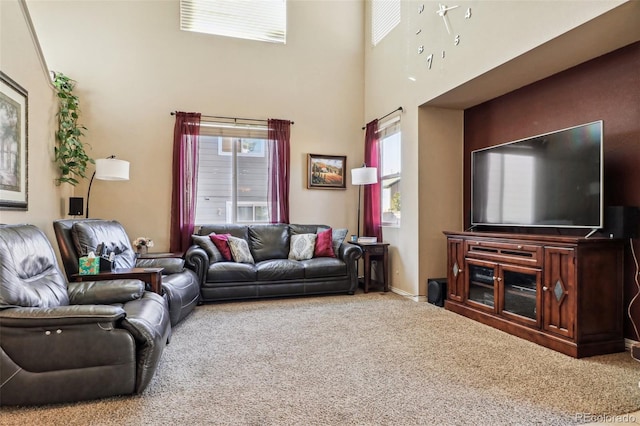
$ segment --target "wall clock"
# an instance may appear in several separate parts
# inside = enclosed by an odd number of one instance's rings
[[[418,38],[418,43],[417,54],[425,56],[425,63],[428,69],[431,69],[437,56],[441,60],[446,59],[446,48],[457,46],[463,41],[459,32],[465,21],[472,17],[472,11],[470,7],[465,10],[458,5],[447,5],[440,2],[436,10],[427,8],[423,2],[418,8],[418,14],[425,17],[418,21],[420,26],[415,33]],[[439,28],[435,28],[428,32],[423,30],[423,26],[427,25],[431,21],[426,15],[431,13],[435,13],[440,21]],[[445,36],[436,38],[437,32],[443,32]],[[432,37],[432,40],[425,40],[426,37]],[[436,46],[441,43],[440,47]]]

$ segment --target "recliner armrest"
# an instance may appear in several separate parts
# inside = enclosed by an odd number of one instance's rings
[[[114,323],[125,317],[125,311],[122,307],[110,305],[70,305],[47,308],[19,307],[5,309],[0,311],[0,324],[4,327],[54,327],[70,325],[101,323]]]
[[[166,275],[183,272],[185,263],[185,260],[179,257],[167,257],[163,258],[138,258],[136,261],[136,267],[143,268],[164,268],[162,273]]]
[[[145,282],[134,279],[121,279],[119,280],[110,280],[75,282],[70,282],[67,289],[71,305],[96,305],[118,303],[124,303],[141,298],[145,290]]]

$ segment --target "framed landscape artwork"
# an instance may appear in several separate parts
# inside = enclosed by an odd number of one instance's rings
[[[308,171],[307,188],[312,189],[346,189],[346,184],[345,174],[346,168],[346,156],[319,155],[315,154],[308,154]]]
[[[27,210],[27,181],[28,177],[27,172],[28,136],[27,131],[28,103],[27,91],[0,70],[0,209],[8,209]]]

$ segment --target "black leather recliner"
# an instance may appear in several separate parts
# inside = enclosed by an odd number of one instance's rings
[[[137,280],[117,280],[97,282],[67,282],[58,265],[52,246],[42,231],[33,225],[0,225],[0,405],[34,405],[78,401],[123,394],[140,393],[146,388],[153,376],[171,332],[171,327],[165,300],[157,294],[144,291],[144,282]]]
[[[184,259],[177,257],[146,259],[138,259],[131,244],[131,240],[120,222],[96,219],[65,219],[54,221],[53,225],[63,264],[67,277],[71,281],[73,275],[78,273],[78,265],[79,257],[84,256],[90,251],[95,251],[100,243],[105,243],[109,251],[115,251],[120,254],[116,255],[115,261],[116,267],[123,268],[142,267],[140,268],[163,267],[162,278],[162,287],[168,301],[171,324],[175,325],[193,311],[200,299],[200,280],[194,271],[184,267]]]

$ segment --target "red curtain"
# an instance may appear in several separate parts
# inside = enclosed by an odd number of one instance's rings
[[[284,120],[268,119],[268,148],[270,169],[268,175],[268,195],[271,223],[289,223],[289,192],[290,158],[290,121]]]
[[[378,130],[378,120],[376,119],[366,125],[365,142],[365,162],[368,167],[373,167],[377,168],[377,183],[368,185],[364,185],[363,226],[363,236],[373,236],[377,237],[378,241],[382,243],[381,208],[381,197],[380,168],[379,166],[380,160]]]
[[[171,212],[170,252],[185,252],[189,246],[194,229],[197,189],[198,153],[198,148],[201,114],[195,113],[176,112],[176,120],[174,130],[173,163],[173,182]]]

